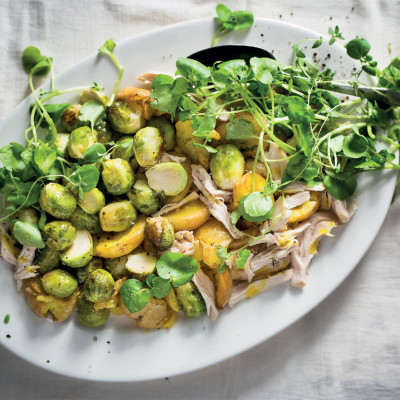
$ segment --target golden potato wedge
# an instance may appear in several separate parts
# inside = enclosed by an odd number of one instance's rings
[[[217,307],[222,309],[229,301],[231,297],[232,293],[232,289],[233,285],[231,272],[230,268],[226,268],[226,270],[222,273],[217,272],[215,277],[216,295],[216,303]]]
[[[183,230],[193,230],[199,227],[205,223],[210,217],[210,213],[207,206],[199,199],[195,200],[185,204],[181,207],[177,209],[170,211],[162,216],[166,218],[170,221],[174,228],[176,232]]]
[[[248,172],[238,179],[233,189],[233,203],[231,207],[235,211],[239,205],[239,201],[245,196],[253,192],[253,172]],[[255,176],[255,191],[261,191],[264,189],[266,181],[262,176],[256,173]],[[273,195],[272,198],[274,200]]]
[[[108,233],[102,234],[96,247],[96,252],[97,256],[105,258],[116,258],[130,253],[141,244],[145,237],[146,219],[146,215],[141,215],[135,222],[132,227],[124,231],[116,233]]]
[[[310,194],[310,199],[306,202],[297,207],[292,209],[293,212],[288,221],[288,224],[304,221],[317,211],[320,206],[321,202],[322,196],[321,192],[312,191]]]

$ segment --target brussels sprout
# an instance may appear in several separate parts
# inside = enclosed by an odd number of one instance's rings
[[[91,89],[87,89],[83,91],[82,91],[79,96],[80,103],[83,104],[89,101],[96,101],[101,103],[105,106],[107,105],[108,101],[107,95],[104,92],[100,90]]]
[[[38,251],[34,263],[35,266],[38,266],[37,273],[44,274],[58,267],[60,260],[60,254],[58,251],[51,249],[48,245]]]
[[[85,153],[88,149],[90,147],[97,142],[98,135],[96,131],[91,129],[90,127],[85,126],[76,129],[71,132],[68,143],[68,150],[70,157],[77,159],[83,159]]]
[[[82,267],[86,265],[90,262],[93,257],[93,243],[92,238],[89,232],[85,230],[78,230],[76,238],[73,242],[67,249],[60,253],[62,263],[72,268],[77,268]]]
[[[149,215],[153,214],[161,209],[163,203],[164,197],[164,193],[161,191],[153,191],[147,184],[145,180],[139,180],[135,182],[135,183],[131,191],[127,194],[129,199],[132,203],[140,212],[144,214]]]
[[[102,258],[98,257],[93,257],[93,258],[86,266],[79,268],[76,270],[76,274],[78,281],[79,285],[83,283],[90,273],[98,269],[102,269],[103,267],[103,262]]]
[[[218,187],[224,190],[229,190],[233,189],[236,182],[244,173],[244,164],[245,164],[243,155],[237,147],[231,144],[224,145],[221,145],[216,148],[217,152],[211,156],[210,169],[214,181]]]
[[[157,259],[154,255],[142,251],[140,252],[136,252],[128,256],[128,259],[125,268],[130,272],[134,273],[138,277],[143,277],[148,275],[154,273],[156,267]]]
[[[63,186],[57,183],[49,183],[42,189],[39,200],[40,207],[45,211],[50,214],[56,218],[61,219],[68,219],[72,214],[76,208],[76,200],[72,193],[67,189]]]
[[[26,222],[37,224],[39,222],[39,218],[36,211],[32,208],[24,208],[16,213],[15,218],[16,219],[21,221]]]
[[[113,278],[109,272],[103,269],[97,269],[89,274],[84,283],[84,294],[87,299],[92,302],[96,302],[109,300],[114,292],[114,288],[115,282]]]
[[[143,113],[143,108],[137,103],[132,102],[128,103],[122,100],[118,100],[113,103],[108,109],[107,114],[108,119],[113,129],[117,131],[122,133],[127,134],[135,133],[145,126],[145,119]]]
[[[91,189],[91,191],[83,193],[83,198],[79,198],[77,201],[78,205],[88,214],[95,214],[99,212],[103,208],[105,204],[105,195],[97,188]]]
[[[105,260],[105,269],[109,271],[112,275],[114,279],[121,279],[121,278],[129,275],[129,271],[125,268],[126,262],[127,264],[128,257],[127,255],[116,258],[106,259]]]
[[[98,214],[89,214],[82,209],[79,205],[72,214],[68,220],[77,230],[87,230],[91,234],[95,234],[101,232],[100,220]]]
[[[55,269],[45,274],[42,278],[42,283],[45,291],[49,294],[55,297],[60,298],[69,297],[74,293],[78,286],[78,282],[76,278],[66,271],[61,269]]]
[[[64,133],[61,133],[57,134],[57,137],[55,145],[58,152],[64,155],[66,154],[67,150],[68,143],[70,136],[70,134]]]
[[[95,311],[93,307],[94,303],[89,301],[83,296],[81,296],[78,301],[77,306],[77,314],[78,318],[82,325],[89,327],[98,327],[106,323],[110,315],[110,310],[105,308],[97,311]]]
[[[97,132],[98,135],[97,142],[106,145],[113,140],[113,132],[110,125],[109,124],[105,119],[101,119],[94,128]]]
[[[127,200],[111,203],[102,208],[100,212],[100,222],[102,230],[108,232],[120,232],[125,230],[132,226],[134,222],[137,218],[137,213],[135,209],[132,204]]]
[[[55,250],[60,251],[64,250],[72,244],[76,237],[76,230],[71,223],[64,221],[53,221],[47,224],[46,224],[43,230],[43,238],[46,242],[49,247]]]
[[[155,218],[148,218],[147,223],[146,232],[148,237],[156,247],[159,251],[165,251],[171,248],[175,239],[175,234],[174,229],[171,223],[168,219],[161,217],[157,217]]]
[[[103,170],[102,175],[103,182],[108,192],[115,196],[121,195],[128,192],[132,188],[134,181],[134,173],[131,167],[127,161],[122,159],[111,159],[106,161],[105,161]]]
[[[80,127],[89,125],[89,122],[84,122],[79,119],[81,105],[79,104],[75,104],[77,105],[72,105],[67,108],[62,114],[60,119],[61,125],[64,129],[65,131],[70,132]]]
[[[134,136],[129,136],[124,137],[120,139],[116,142],[116,147],[113,151],[112,154],[112,158],[119,158],[128,161],[133,157],[134,157],[133,144]]]
[[[161,157],[164,151],[163,147],[164,141],[158,128],[147,127],[138,131],[134,137],[133,142],[133,149],[136,159],[140,166],[147,167],[155,164]]]
[[[139,165],[136,159],[134,158],[136,157],[132,157],[129,161],[129,163],[132,169],[135,171],[139,168]]]
[[[178,302],[182,308],[185,315],[190,318],[193,317],[199,317],[203,315],[206,311],[206,305],[204,300],[194,283],[191,281],[182,286],[175,288],[175,292],[177,297]]]
[[[175,137],[176,131],[174,126],[170,120],[164,116],[159,117],[153,117],[147,122],[146,126],[151,127],[157,128],[159,129],[164,140],[164,146],[166,151],[172,151],[175,147]]]
[[[166,196],[174,196],[178,194],[184,190],[188,179],[187,172],[181,164],[174,162],[166,162],[164,163],[157,164],[148,169],[145,173],[150,187],[155,190],[163,190]]]

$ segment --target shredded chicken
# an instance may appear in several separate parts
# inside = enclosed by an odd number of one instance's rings
[[[274,275],[266,279],[261,280],[250,283],[243,283],[233,287],[233,290],[231,298],[228,304],[231,308],[241,301],[248,298],[252,297],[273,287],[290,280],[293,276],[293,269],[288,269],[276,275]]]
[[[194,276],[193,281],[203,298],[206,304],[207,310],[207,314],[211,317],[212,321],[215,321],[219,313],[216,306],[216,298],[214,285],[210,278],[200,269],[199,269]]]
[[[350,220],[357,210],[358,206],[358,203],[355,198],[351,197],[345,200],[338,200],[334,198],[328,194],[328,198],[330,198],[331,202],[331,210],[337,217],[341,223],[346,223]]]
[[[137,80],[143,83],[144,85],[147,89],[151,89],[153,81],[157,75],[161,74],[160,73],[148,72],[147,73],[143,73],[143,74],[137,77]],[[170,74],[165,74],[167,73],[163,72],[163,75],[169,75],[172,77],[174,77],[174,75]]]
[[[195,254],[199,246],[199,241],[195,239],[192,231],[180,231],[175,233],[175,239],[171,248],[169,252],[180,253],[189,256],[191,256]]]
[[[167,153],[164,153],[162,157],[160,158],[159,163],[170,162],[183,163],[185,160],[186,162],[186,157],[179,156],[175,156]]]
[[[36,247],[31,247],[23,246],[20,254],[17,259],[15,271],[13,275],[14,278],[17,282],[17,290],[20,291],[22,287],[23,280],[33,277],[37,275],[35,266],[32,266],[35,255]]]
[[[304,191],[321,191],[325,190],[323,184],[318,184],[312,187],[309,187],[303,183],[298,181],[296,181],[291,183],[284,189],[284,193],[288,194],[292,194]]]
[[[287,203],[289,209],[292,209],[301,205],[306,202],[310,199],[310,192],[308,191],[304,191],[292,195],[287,197],[286,199]]]
[[[9,231],[10,225],[8,222],[1,222],[0,225],[0,239],[1,237],[1,236]]]
[[[320,238],[324,235],[331,236],[330,232],[333,227],[337,226],[337,222],[331,213],[323,212],[317,212],[309,218],[308,222],[309,224],[308,228],[304,231],[298,239],[299,241],[299,245],[298,249],[291,253],[291,262],[294,269],[294,275],[291,282],[293,286],[301,288],[305,286],[306,282],[306,277],[308,273],[308,268],[312,258],[317,254],[317,248]]]
[[[5,240],[2,240],[1,243],[1,255],[4,260],[13,265],[16,265],[17,261],[17,259],[10,251],[6,244]]]
[[[282,177],[288,163],[288,160],[280,161],[275,161],[287,158],[287,155],[279,146],[272,142],[269,147],[268,151],[265,154],[274,180],[280,180]]]
[[[159,211],[152,215],[152,217],[157,217],[176,209],[182,206],[187,203],[197,199],[199,198],[199,196],[196,192],[192,192],[189,194],[179,202],[171,204],[168,204],[162,207]]]
[[[235,277],[234,279],[241,280],[246,280],[250,282],[253,278],[254,277],[254,273],[250,265],[251,265],[251,261],[254,256],[255,255],[251,253],[248,257],[245,264],[243,269],[238,269],[236,264],[237,254],[236,254],[229,259],[226,263]]]

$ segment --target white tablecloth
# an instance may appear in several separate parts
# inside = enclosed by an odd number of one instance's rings
[[[360,264],[343,285],[311,313],[275,337],[247,352],[222,363],[194,373],[172,378],[144,383],[109,384],[79,381],[53,374],[27,363],[0,347],[0,399],[265,399],[400,399],[400,320],[399,316],[400,294],[399,286],[400,270],[400,198],[396,199],[376,240]],[[161,26],[190,19],[214,16],[217,1],[195,0],[166,0],[150,1],[102,0],[95,1],[81,0],[56,1],[36,0],[27,1],[0,0],[0,122],[4,119],[29,92],[26,77],[20,63],[21,52],[27,46],[33,44],[54,57],[57,74],[93,52],[110,36],[119,41]],[[400,54],[399,32],[400,4],[399,0],[293,0],[277,1],[263,0],[243,1],[225,1],[233,9],[252,9],[256,16],[282,20],[325,33],[330,26],[339,25],[347,40],[357,35],[368,38],[372,46],[372,52],[382,65],[395,54]],[[392,55],[387,49],[391,41]]]

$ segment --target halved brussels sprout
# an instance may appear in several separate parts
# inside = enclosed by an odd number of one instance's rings
[[[81,92],[79,96],[80,103],[83,104],[89,101],[96,101],[101,103],[105,106],[106,106],[108,102],[108,98],[106,94],[102,91],[101,90],[97,90],[90,88],[92,89],[86,89]]]
[[[110,232],[120,232],[129,228],[137,218],[137,213],[135,209],[130,202],[127,200],[108,204],[100,210],[100,223],[103,231]]]
[[[128,257],[127,255],[119,257],[108,259],[105,260],[105,269],[109,271],[112,275],[114,279],[120,279],[124,277],[129,275],[129,271],[125,268],[126,262],[127,264]]]
[[[133,150],[137,161],[139,165],[145,167],[153,165],[160,159],[164,151],[163,147],[164,141],[158,128],[147,127],[138,131],[134,137],[133,144]]]
[[[36,224],[39,222],[39,218],[37,213],[35,209],[31,208],[25,208],[18,211],[15,215],[15,219],[25,222],[33,223]]]
[[[45,274],[42,278],[42,282],[44,290],[49,294],[55,297],[59,298],[63,298],[71,296],[76,290],[78,286],[78,282],[76,278],[72,275],[66,271],[61,269],[55,269]]]
[[[92,302],[96,302],[109,300],[114,292],[114,288],[115,282],[113,278],[109,272],[103,269],[97,269],[89,274],[84,283],[84,294],[87,299]]]
[[[42,189],[39,200],[40,207],[45,211],[50,214],[56,218],[61,219],[68,219],[76,208],[76,200],[72,193],[67,189],[63,186],[57,183],[49,183]]]
[[[34,263],[35,266],[38,266],[37,273],[44,274],[58,267],[60,260],[60,253],[57,251],[52,249],[48,246],[46,246],[42,249],[38,250]]]
[[[75,239],[77,234],[75,229],[71,223],[64,221],[53,221],[47,224],[46,224],[43,230],[43,238],[46,242],[49,247],[55,250],[60,251],[67,249],[72,243]]]
[[[151,215],[160,210],[163,204],[164,196],[165,198],[163,191],[155,191],[151,189],[148,185],[145,180],[137,180],[133,186],[132,190],[127,194],[129,199],[136,208],[142,213],[147,215]]]
[[[161,251],[165,251],[171,248],[175,239],[175,234],[174,229],[170,221],[166,218],[160,217],[154,218],[148,218],[147,223],[146,232],[148,237],[152,242],[157,249]]]
[[[128,135],[116,141],[116,147],[113,151],[112,154],[112,158],[119,158],[128,161],[133,157],[134,157],[133,144],[134,136]]]
[[[80,104],[76,104],[70,106],[65,110],[61,116],[60,120],[61,124],[65,131],[70,132],[80,127],[89,125],[89,122],[84,122],[79,119],[81,106]]]
[[[106,146],[107,148],[107,144],[113,140],[113,132],[110,125],[105,119],[101,119],[94,127],[98,135],[97,142],[102,144]]]
[[[145,124],[145,119],[143,113],[143,108],[137,103],[132,102],[128,103],[122,100],[117,100],[108,108],[107,115],[109,121],[113,129],[119,132],[126,134],[135,133],[142,128]]]
[[[155,272],[156,267],[157,259],[154,255],[142,251],[135,254],[129,255],[125,268],[130,272],[135,274],[135,276],[140,277],[146,276]]]
[[[115,196],[118,196],[128,192],[132,188],[134,181],[135,176],[133,171],[130,165],[126,160],[120,159],[111,159],[106,161],[105,161],[103,170],[102,175],[103,182],[106,187],[107,191]]]
[[[98,136],[97,132],[89,127],[85,126],[76,129],[71,132],[68,143],[68,150],[70,157],[77,159],[83,159],[86,151],[97,142]]]
[[[79,285],[83,283],[90,273],[98,269],[102,269],[103,267],[103,262],[102,258],[98,257],[93,257],[93,258],[86,266],[79,268],[76,270],[76,274],[78,281]]]
[[[90,262],[93,257],[93,243],[92,238],[89,232],[85,230],[78,231],[76,238],[72,243],[66,250],[60,253],[62,263],[72,268],[77,268],[82,267],[86,265]]]
[[[88,214],[95,214],[99,212],[103,208],[105,204],[105,195],[97,188],[95,188],[90,191],[83,193],[83,198],[79,198],[77,202],[80,207]]]
[[[175,288],[175,292],[177,297],[178,302],[182,308],[185,315],[190,318],[195,317],[199,317],[203,315],[206,311],[206,305],[204,300],[197,288],[195,284],[191,281],[182,286]]]
[[[55,145],[58,152],[63,154],[64,155],[66,154],[67,150],[68,143],[70,135],[71,134],[65,133],[58,133]]]
[[[146,126],[151,127],[157,128],[159,129],[164,140],[164,146],[166,151],[172,151],[175,147],[175,137],[176,131],[174,126],[170,120],[164,116],[154,117],[147,122]]]
[[[167,162],[163,163],[157,164],[148,169],[145,173],[150,187],[155,190],[162,190],[168,196],[174,196],[178,194],[185,188],[188,178],[187,173],[183,166],[178,163],[174,162]]]
[[[236,146],[229,144],[221,145],[216,148],[217,152],[211,156],[210,169],[214,181],[218,187],[224,190],[229,190],[233,189],[237,180],[243,175],[245,162],[242,154]]]
[[[81,296],[78,301],[77,306],[77,314],[78,318],[82,325],[89,327],[98,327],[106,323],[110,315],[110,310],[106,308],[96,311],[93,309],[94,303],[89,301],[83,296]]]
[[[91,234],[95,234],[101,232],[101,228],[100,224],[99,215],[97,214],[89,214],[82,209],[79,205],[72,214],[68,220],[77,230],[87,230]]]

